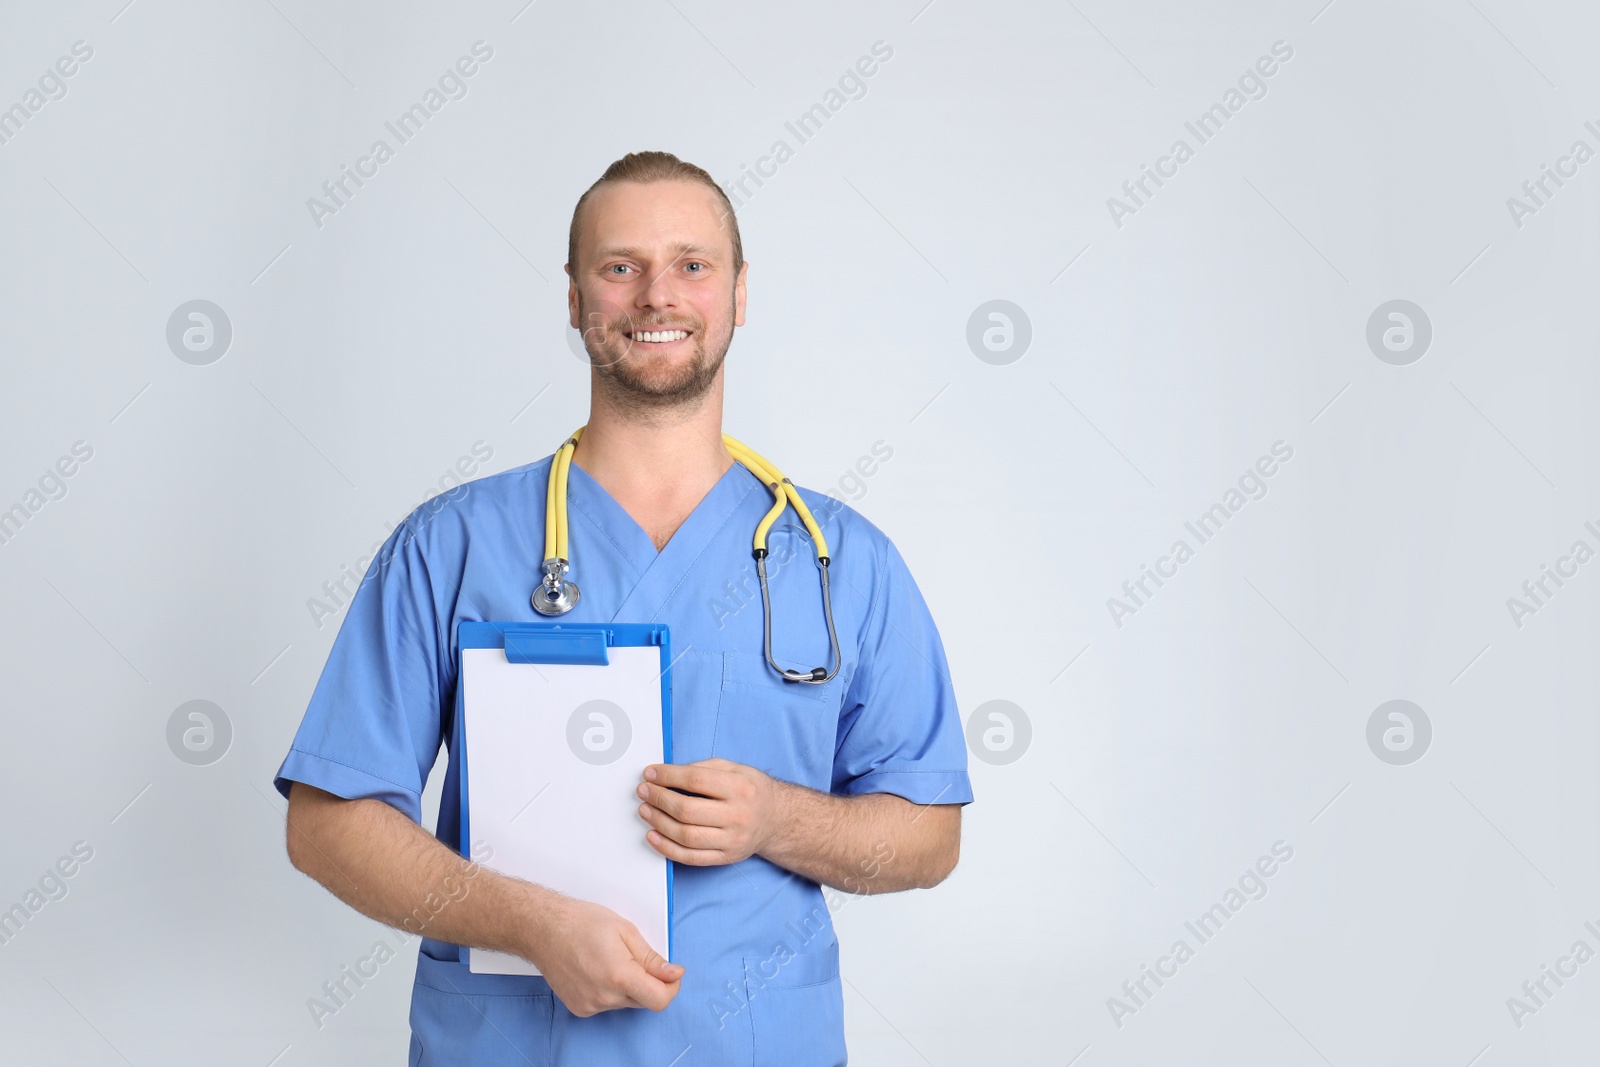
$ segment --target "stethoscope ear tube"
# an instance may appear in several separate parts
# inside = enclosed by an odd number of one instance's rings
[[[818,558],[823,605],[830,641],[830,658],[833,665],[831,669],[816,666],[809,673],[781,667],[775,662],[772,652],[772,636],[770,598],[766,565],[767,550],[763,548],[753,551],[763,602],[764,652],[769,666],[786,681],[805,684],[822,684],[831,680],[839,671],[842,661],[831,606],[831,596],[829,584],[829,559],[826,555]]]
[[[565,614],[577,605],[581,594],[577,584],[565,578],[571,567],[568,558],[568,531],[566,509],[567,490],[571,460],[583,431],[580,426],[553,455],[546,490],[544,575],[530,597],[530,602],[535,611],[547,617]]]

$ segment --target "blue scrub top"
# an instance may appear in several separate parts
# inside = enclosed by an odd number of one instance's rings
[[[771,493],[742,464],[734,463],[658,553],[645,531],[586,471],[574,464],[569,475],[569,551],[582,600],[563,622],[666,622],[678,657],[672,668],[673,757],[682,764],[718,756],[758,768],[774,777],[842,795],[888,792],[919,804],[971,802],[965,744],[942,643],[924,600],[895,545],[863,516],[835,499],[800,489],[829,541],[834,612],[843,664],[824,686],[784,683],[764,660],[761,599],[750,548],[753,531],[771,505]],[[687,968],[680,992],[664,1012],[624,1008],[581,1019],[567,1011],[542,977],[472,974],[456,945],[423,937],[411,1003],[411,1065],[830,1065],[846,1063],[838,943],[819,885],[755,856],[735,865],[674,867],[673,960]],[[285,797],[296,780],[347,798],[376,797],[421,822],[420,797],[442,743],[455,748],[456,628],[461,621],[541,621],[528,600],[541,573],[548,458],[460,486],[417,507],[387,539],[357,590],[275,785]],[[831,662],[812,542],[790,508],[768,534],[774,659],[804,671]],[[459,776],[453,759],[445,779],[436,835],[460,854]]]

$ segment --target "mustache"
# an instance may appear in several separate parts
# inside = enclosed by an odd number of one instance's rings
[[[616,332],[625,333],[632,331],[647,331],[665,328],[685,328],[697,333],[703,332],[703,324],[694,319],[638,319],[626,316],[613,322],[612,325]]]
[[[627,329],[656,329],[667,326],[688,327],[697,329],[703,328],[704,322],[695,315],[661,316],[636,316],[625,313],[608,319],[600,311],[586,311],[583,316],[584,324],[577,328],[582,332],[606,326]]]

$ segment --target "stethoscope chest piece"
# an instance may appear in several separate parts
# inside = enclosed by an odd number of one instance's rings
[[[566,559],[552,558],[544,561],[544,577],[531,596],[532,607],[539,613],[546,616],[557,616],[570,611],[579,602],[580,592],[577,584],[565,578],[570,566]]]

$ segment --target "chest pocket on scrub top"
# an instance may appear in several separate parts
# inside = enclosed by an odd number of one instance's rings
[[[758,768],[771,776],[827,792],[830,787],[844,677],[843,673],[821,685],[786,682],[769,666],[762,651],[724,651],[722,678],[712,755]],[[806,671],[816,664],[789,661],[775,654],[778,665]]]

